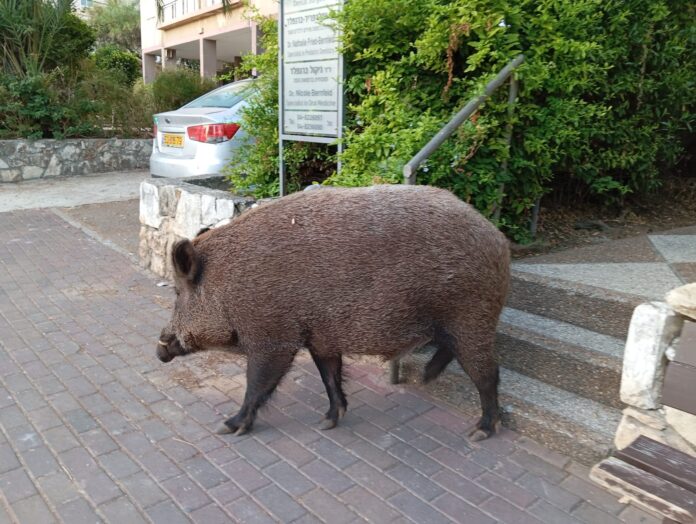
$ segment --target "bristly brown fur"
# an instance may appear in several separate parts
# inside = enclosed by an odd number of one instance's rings
[[[195,340],[196,347],[172,348],[172,355],[214,347],[227,347],[234,338],[234,350],[248,355],[247,398],[239,414],[226,422],[229,430],[243,433],[251,427],[256,410],[273,391],[300,348],[308,347],[323,376],[331,406],[326,418],[335,424],[346,404],[340,384],[342,354],[374,354],[390,359],[432,341],[440,350],[428,366],[425,378],[432,380],[455,358],[473,380],[481,394],[483,414],[478,430],[488,437],[498,420],[497,389],[498,371],[493,345],[496,324],[507,293],[509,277],[509,249],[507,239],[479,213],[447,191],[423,186],[375,186],[368,188],[324,190],[298,193],[252,210],[228,224],[195,238],[188,249],[180,247],[173,261],[183,275],[188,263],[180,255],[193,252],[196,259],[205,262],[195,282],[177,276],[178,299],[171,325],[163,331],[163,338],[176,333],[175,341]]]

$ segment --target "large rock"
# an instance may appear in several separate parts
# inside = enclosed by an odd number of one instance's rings
[[[666,296],[667,303],[676,311],[696,321],[696,283],[691,283],[672,290]]]
[[[688,440],[682,432],[683,426],[678,427],[671,423],[676,415],[669,413],[669,408],[656,410],[642,410],[631,408],[626,408],[616,433],[614,442],[616,449],[624,449],[642,435],[696,457],[696,447],[693,442]],[[677,424],[683,424],[684,420],[680,420]]]
[[[625,348],[621,387],[621,400],[628,405],[644,409],[658,409],[661,405],[661,395],[666,361],[665,352],[676,336],[680,333],[683,321],[667,304],[659,302],[641,304],[635,309],[631,321]]]
[[[139,215],[141,224],[149,226],[153,228],[159,228],[162,221],[162,217],[160,214],[159,188],[147,181],[143,181],[140,185],[140,190]]]
[[[696,450],[696,416],[686,412],[666,406],[664,408],[667,423],[685,440]]]

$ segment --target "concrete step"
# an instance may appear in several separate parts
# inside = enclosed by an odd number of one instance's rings
[[[620,410],[623,406],[619,397],[624,342],[618,338],[598,333],[557,320],[506,307],[501,316],[496,343],[502,366],[559,388]]]
[[[503,421],[506,426],[530,437],[543,445],[574,458],[584,464],[591,465],[605,457],[611,449],[615,432],[621,416],[620,410],[596,402],[505,368],[501,368],[501,381],[499,390],[501,407],[504,412]],[[401,376],[403,382],[417,384],[436,398],[456,406],[472,417],[480,416],[478,394],[473,384],[458,364],[453,363],[434,381],[427,385],[421,385],[421,377],[424,366],[431,357],[434,348],[427,347],[401,359]]]
[[[641,303],[646,301],[645,297],[638,296],[553,278],[513,269],[511,287],[507,303],[508,307],[564,322],[591,330],[597,333],[609,335],[625,341],[633,309]]]

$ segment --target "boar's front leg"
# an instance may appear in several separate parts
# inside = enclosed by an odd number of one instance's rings
[[[291,366],[296,353],[298,349],[280,348],[250,350],[248,358],[246,375],[247,379],[247,387],[242,407],[238,413],[224,422],[217,432],[219,434],[233,433],[237,435],[241,435],[249,431],[252,427],[258,410],[268,400],[283,377],[287,373]]]
[[[334,428],[337,425],[338,419],[344,415],[347,408],[347,402],[342,387],[342,358],[340,354],[336,356],[320,356],[311,348],[310,353],[319,371],[329,397],[330,407],[320,428],[326,430]]]

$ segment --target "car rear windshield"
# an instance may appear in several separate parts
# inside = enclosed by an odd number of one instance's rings
[[[182,107],[185,108],[198,108],[219,107],[230,108],[240,102],[248,96],[251,88],[251,83],[246,82],[228,85],[204,95]]]

